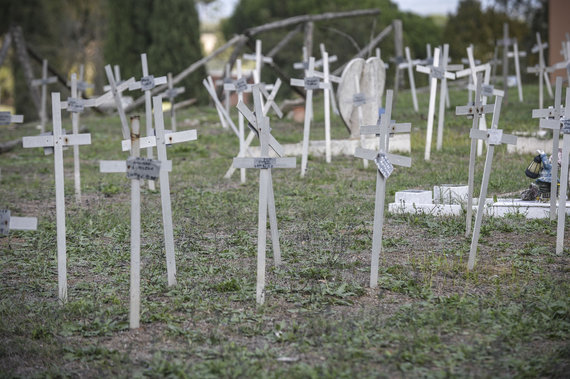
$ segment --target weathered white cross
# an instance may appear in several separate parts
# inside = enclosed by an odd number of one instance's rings
[[[105,68],[106,74],[109,84],[109,93],[113,96],[117,109],[120,118],[122,130],[123,138],[127,139],[130,138],[130,129],[126,117],[121,97],[121,92],[127,89],[134,82],[134,78],[130,78],[128,81],[117,84],[110,65],[106,65]]]
[[[523,100],[522,79],[521,81],[519,57],[526,57],[526,51],[520,51],[519,53],[518,47],[518,43],[516,39],[513,39],[513,52],[508,52],[507,57],[514,59],[515,68],[515,72],[517,84],[517,88],[519,97],[519,101],[522,102]]]
[[[185,92],[185,87],[173,87],[172,73],[168,73],[168,89],[160,95],[168,98],[170,103],[171,129],[174,133],[177,128],[176,122],[175,107],[174,99],[179,95]]]
[[[41,107],[40,112],[41,128],[41,132],[44,133],[47,120],[47,112],[46,108],[47,96],[47,88],[48,84],[57,83],[57,76],[48,77],[48,61],[45,59],[43,59],[42,68],[42,77],[39,79],[32,80],[31,85],[34,87],[41,86]]]
[[[417,65],[416,68],[417,71],[425,74],[429,74],[430,78],[430,93],[428,113],[427,124],[426,143],[424,157],[425,161],[430,159],[431,145],[433,131],[433,127],[437,86],[437,79],[443,80],[444,78],[455,79],[455,74],[448,72],[442,67],[440,65],[440,49],[435,47],[433,66],[429,66]]]
[[[158,85],[166,84],[167,81],[165,76],[155,78],[154,76],[149,74],[147,59],[146,53],[141,54],[142,72],[142,77],[140,80],[129,85],[129,90],[131,91],[139,89],[145,92],[145,111],[146,133],[147,137],[153,135],[153,124],[151,96],[152,89]],[[147,158],[153,159],[153,151],[152,147],[147,147]],[[155,190],[155,182],[151,180],[147,182],[150,190]]]
[[[517,137],[513,135],[504,134],[502,129],[498,129],[502,98],[501,96],[496,96],[491,127],[486,131],[481,131],[472,127],[469,136],[473,139],[483,139],[488,143],[484,169],[479,199],[476,217],[470,251],[468,265],[468,270],[472,270],[474,266],[479,238],[482,219],[485,212],[485,205],[489,180],[490,177],[494,151],[495,146],[500,145],[505,143],[510,144],[516,144]]]
[[[484,104],[485,99],[482,94],[482,74],[478,73],[474,81],[476,83],[475,98],[474,103],[464,106],[456,106],[456,115],[466,115],[473,120],[471,130],[477,130],[478,126],[480,131],[485,132],[486,128],[481,130],[481,124],[479,121],[480,118],[484,118],[486,113],[492,113],[495,107],[492,105],[488,105]],[[466,237],[471,234],[472,210],[472,204],[474,185],[474,180],[476,153],[476,149],[477,139],[471,139],[470,154],[468,177],[468,192],[466,212]]]
[[[356,157],[373,161],[377,164],[376,183],[376,191],[371,262],[370,288],[376,288],[378,283],[378,275],[379,261],[382,245],[382,233],[384,217],[384,208],[386,181],[394,169],[393,165],[397,165],[407,167],[411,167],[411,158],[388,153],[389,147],[389,137],[395,133],[410,133],[412,124],[408,123],[397,124],[392,122],[391,117],[393,90],[388,90],[386,94],[386,99],[385,112],[381,117],[377,125],[361,126],[361,134],[373,134],[379,137],[379,150],[377,151],[357,147],[355,153]]]
[[[532,67],[527,67],[527,72],[534,73],[539,76],[539,108],[543,108],[543,83],[545,84],[550,97],[552,98],[553,94],[547,69],[545,62],[544,53],[544,49],[548,47],[548,43],[542,43],[540,34],[538,31],[536,34],[537,44],[532,48],[531,53],[539,53],[539,64]]]
[[[262,44],[261,40],[256,40],[255,54],[244,54],[242,59],[246,60],[255,61],[255,68],[253,72],[254,84],[259,84],[261,81],[261,71],[263,63],[273,63],[273,59],[271,57],[267,57],[262,55]]]
[[[468,103],[471,103],[472,101],[473,94],[474,90],[469,88],[470,85],[474,85],[472,76],[470,74],[468,77]],[[467,58],[463,58],[461,59],[461,63],[465,65],[470,65],[470,61],[468,57]],[[480,65],[482,61],[478,60],[474,60],[474,65]],[[472,49],[470,50],[473,50],[473,44],[471,44],[467,47]],[[459,78],[458,72],[456,72],[456,78]]]
[[[33,217],[15,217],[11,216],[10,210],[6,209],[0,209],[0,237],[4,237],[9,235],[10,230],[34,231],[37,230],[37,218]]]
[[[58,273],[58,289],[59,299],[62,303],[67,301],[67,283],[66,260],[66,240],[65,207],[64,172],[63,163],[63,147],[73,145],[86,145],[91,143],[91,138],[90,134],[79,134],[63,135],[62,128],[61,109],[69,107],[70,102],[60,102],[60,93],[52,93],[52,113],[53,135],[45,135],[29,137],[23,137],[23,148],[48,147],[53,147],[54,151],[54,166],[56,206],[57,245]]]
[[[293,157],[285,158],[280,157],[272,158],[268,154],[270,146],[277,153],[282,150],[276,140],[272,138],[270,133],[269,118],[263,115],[260,85],[254,85],[253,90],[253,95],[255,114],[251,112],[243,102],[238,103],[238,109],[248,121],[250,126],[259,137],[261,148],[261,156],[257,158],[234,158],[233,165],[237,168],[255,168],[260,169],[259,203],[258,212],[258,236],[256,300],[258,304],[263,304],[265,300],[265,261],[266,249],[267,215],[269,213],[272,242],[275,264],[281,265],[281,257],[273,188],[271,172],[271,168],[295,168],[297,159]]]
[[[314,76],[314,64],[315,62],[314,57],[310,57],[309,61],[309,65],[306,71],[306,75],[304,79],[291,79],[290,85],[295,86],[303,87],[306,91],[304,125],[304,129],[302,149],[301,174],[301,177],[304,177],[306,173],[308,159],[309,141],[311,118],[312,100],[313,90],[323,89],[324,90],[329,90],[330,84],[326,84],[320,81],[318,77]]]
[[[411,57],[409,46],[405,46],[405,53],[406,61],[399,64],[397,69],[407,69],[408,73],[409,82],[412,95],[413,106],[416,113],[419,111],[416,92],[414,75],[413,72],[413,67],[421,62],[418,60],[412,60]]]
[[[540,128],[551,129],[553,133],[552,154],[551,184],[550,199],[550,220],[553,221],[555,219],[558,184],[558,171],[557,156],[559,148],[559,142],[561,129],[563,125],[561,119],[564,114],[564,108],[561,103],[562,89],[562,77],[557,77],[556,80],[554,107],[550,107],[545,109],[534,109],[532,112],[532,118],[540,118],[539,125]]]
[[[568,79],[568,83],[570,83],[570,41],[564,41],[563,44],[563,49],[562,54],[564,58],[564,60],[555,64],[550,67],[549,67],[545,70],[549,73],[562,69],[566,70],[567,77]]]
[[[118,86],[123,83],[120,72],[120,66],[118,65],[114,65],[113,68],[114,69],[110,72],[114,73],[114,75],[115,85]],[[111,84],[108,84],[103,87],[104,92],[108,92],[112,90],[112,88]]]

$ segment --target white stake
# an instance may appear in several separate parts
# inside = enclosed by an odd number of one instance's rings
[[[129,319],[130,329],[137,329],[140,325],[140,261],[141,229],[140,206],[141,199],[140,196],[140,179],[131,179],[131,245],[130,268],[130,300]],[[136,158],[140,156],[140,145],[139,141],[140,135],[140,128],[138,115],[131,118],[132,133],[131,134],[131,156]]]

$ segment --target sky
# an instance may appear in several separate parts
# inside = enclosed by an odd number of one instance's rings
[[[457,7],[459,0],[391,0],[397,4],[400,10],[413,12],[422,15],[427,15],[438,14],[445,15],[448,13],[454,13]],[[200,20],[208,22],[215,22],[222,18],[228,18],[232,13],[239,0],[217,0],[207,5],[198,3],[198,8]],[[484,6],[492,1],[490,0],[481,0]]]

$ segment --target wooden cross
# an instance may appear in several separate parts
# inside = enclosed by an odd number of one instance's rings
[[[314,74],[314,65],[315,61],[313,57],[310,57],[308,69],[306,71],[306,75],[304,79],[291,79],[290,84],[294,86],[304,87],[306,91],[305,113],[304,120],[304,130],[302,150],[301,177],[304,177],[306,173],[308,159],[309,141],[311,118],[312,100],[313,90],[321,89],[326,90],[330,87],[330,84],[326,84],[320,81]]]
[[[141,54],[142,72],[142,78],[137,82],[132,83],[129,87],[130,92],[131,91],[139,89],[144,91],[145,101],[145,111],[146,133],[147,137],[153,135],[153,124],[151,96],[152,89],[158,85],[166,84],[167,81],[165,76],[155,78],[154,76],[149,74],[147,59],[146,53]],[[147,158],[153,159],[153,150],[150,146],[147,150]],[[148,182],[150,190],[155,190],[155,182],[151,180]]]
[[[336,55],[328,57],[328,62],[324,62],[324,54],[326,53],[328,54],[323,43],[321,43],[320,48],[323,64],[323,76],[322,78],[325,83],[329,82],[340,83],[341,79],[340,77],[330,74],[330,67],[325,67],[325,66],[330,66],[330,63],[337,60],[331,60],[332,57],[336,58]],[[333,85],[331,83],[330,89],[327,91],[330,93],[329,97],[331,102],[332,108],[334,114],[339,115],[339,111],[336,102],[336,98]],[[320,72],[315,71],[315,75],[320,78]],[[325,72],[329,74],[325,76]],[[324,77],[328,75],[328,78]]]
[[[468,270],[472,270],[474,267],[482,219],[485,212],[485,204],[494,151],[495,146],[505,143],[510,144],[516,144],[517,137],[513,135],[503,134],[503,130],[498,129],[498,125],[501,108],[502,96],[496,96],[493,113],[493,117],[490,130],[482,131],[472,128],[469,135],[473,139],[484,139],[488,145],[480,193],[476,217],[470,251],[468,265]]]
[[[564,60],[555,64],[550,67],[549,67],[545,70],[549,73],[562,69],[565,69],[567,74],[568,82],[569,84],[570,82],[570,41],[567,41],[563,42],[563,49],[562,54],[564,58]]]
[[[121,78],[120,70],[120,66],[118,65],[114,65],[113,68],[114,69],[110,72],[114,73],[114,75],[115,85],[118,86],[123,82]],[[104,92],[108,92],[112,90],[112,88],[111,84],[108,84],[103,87]]]
[[[397,69],[407,69],[408,73],[409,82],[412,95],[413,106],[416,113],[419,111],[416,92],[414,75],[413,72],[413,67],[421,61],[411,59],[410,50],[406,45],[405,50],[406,61],[399,64]]]
[[[514,44],[515,40],[509,38],[509,28],[508,23],[503,23],[503,39],[496,42],[498,46],[503,46],[502,68],[503,70],[503,90],[505,94],[505,101],[507,100],[508,90],[507,82],[508,72],[508,63],[509,45]]]
[[[0,209],[0,237],[4,237],[9,235],[10,230],[34,231],[37,230],[37,218],[33,217],[15,217],[11,216],[10,210],[6,209]]]
[[[154,119],[156,130],[156,135],[147,136],[139,140],[140,147],[152,147],[156,146],[159,161],[163,164],[167,165],[167,154],[166,150],[167,146],[177,143],[192,141],[197,139],[197,130],[189,130],[178,132],[165,133],[162,106],[162,96],[153,96]],[[160,187],[165,245],[167,269],[168,285],[172,286],[176,284],[176,270],[173,229],[170,190],[168,170],[160,170]],[[122,145],[123,152],[131,149],[131,140],[123,140]]]
[[[130,78],[128,81],[118,84],[114,76],[110,65],[106,65],[105,68],[106,74],[109,84],[109,93],[113,96],[117,109],[120,118],[122,130],[123,138],[127,139],[130,138],[130,129],[127,121],[125,112],[123,106],[121,96],[121,92],[125,90],[134,82],[134,78]]]
[[[281,257],[273,188],[271,172],[271,168],[296,168],[296,158],[271,158],[268,153],[271,146],[277,153],[279,144],[270,134],[269,118],[263,115],[261,93],[259,85],[254,85],[253,92],[255,115],[242,102],[238,103],[238,109],[245,117],[259,138],[261,147],[261,156],[257,158],[234,158],[233,165],[237,168],[255,168],[260,169],[259,203],[258,212],[258,236],[256,300],[258,304],[263,304],[265,300],[265,261],[266,249],[267,215],[269,213],[272,242],[274,254],[275,265],[281,265]]]
[[[77,83],[78,97],[82,97],[83,93],[89,88],[94,88],[93,84],[91,84],[84,80],[84,65],[82,64],[81,63],[79,73],[79,77]]]
[[[561,121],[562,125],[563,139],[562,155],[561,166],[560,191],[558,211],[557,228],[556,253],[561,254],[563,253],[564,243],[564,234],[566,211],[566,204],[568,187],[570,156],[570,91],[567,87],[566,92],[566,97],[563,117]],[[555,161],[552,165],[556,165]]]
[[[393,165],[397,165],[407,167],[411,167],[411,158],[388,153],[389,147],[389,136],[395,133],[409,133],[411,130],[411,123],[400,124],[392,123],[391,118],[393,90],[388,90],[386,94],[386,99],[385,112],[381,117],[377,125],[366,126],[362,126],[361,134],[373,134],[379,137],[379,150],[377,151],[357,147],[355,153],[355,157],[374,161],[378,168],[376,175],[376,190],[373,233],[373,238],[371,258],[370,288],[376,288],[378,283],[378,273],[379,261],[382,245],[382,232],[384,217],[384,208],[386,181],[393,170]]]
[[[44,133],[47,120],[46,101],[47,103],[47,88],[48,84],[55,83],[57,82],[57,76],[48,77],[48,61],[45,59],[43,59],[42,70],[42,77],[39,79],[32,80],[31,85],[33,87],[41,86],[41,107],[40,112],[41,128],[41,132]]]
[[[468,103],[471,103],[472,101],[473,94],[473,90],[469,88],[468,93]],[[461,59],[461,63],[465,65],[470,65],[470,61],[468,57],[467,58],[463,58]],[[471,75],[469,75],[468,78],[468,88],[470,87],[469,86],[474,84],[473,79]],[[474,65],[480,65],[482,61],[478,60],[473,60]],[[473,44],[471,44],[467,47],[472,49],[470,50],[473,50]],[[456,78],[460,78],[457,72],[456,73]]]
[[[519,100],[521,103],[523,100],[522,82],[521,78],[520,69],[519,57],[526,57],[526,52],[524,51],[519,52],[518,47],[518,43],[516,39],[513,39],[513,52],[509,52],[507,55],[508,58],[514,58],[515,68],[515,73],[516,77]]]
[[[171,122],[171,127],[172,131],[176,132],[176,119],[174,101],[175,97],[185,92],[185,87],[178,87],[174,88],[173,85],[172,74],[168,72],[168,89],[160,95],[168,98],[171,106],[170,110]]]
[[[58,289],[59,299],[62,303],[67,301],[67,283],[66,260],[66,240],[64,179],[63,156],[63,147],[73,145],[86,145],[91,143],[91,134],[79,134],[63,135],[62,130],[61,109],[69,106],[69,103],[63,105],[60,99],[60,93],[52,93],[52,113],[53,135],[45,135],[29,137],[23,137],[23,148],[48,147],[53,147],[54,151],[54,166],[56,206],[57,244],[58,268]]]
[[[273,63],[273,59],[271,57],[267,57],[262,55],[262,44],[261,40],[256,40],[255,54],[244,54],[242,59],[253,61],[255,61],[255,68],[253,72],[254,84],[259,84],[261,81],[261,70],[263,63]]]
[[[494,109],[494,105],[488,105],[484,104],[485,99],[482,95],[482,74],[478,73],[474,81],[476,84],[475,99],[474,103],[464,106],[460,106],[456,107],[456,115],[466,115],[473,120],[471,130],[477,130],[479,123],[479,130],[484,131],[487,129],[481,129],[481,124],[478,119],[483,118],[486,113],[492,113]],[[472,213],[472,204],[474,185],[475,162],[476,158],[475,153],[477,148],[476,145],[477,144],[476,139],[471,139],[470,155],[468,177],[468,191],[466,215],[466,237],[470,235],[471,231]]]
[[[433,127],[437,86],[437,80],[446,78],[455,79],[455,74],[445,71],[445,69],[440,66],[440,49],[435,47],[433,66],[429,66],[417,65],[416,68],[417,71],[425,74],[429,74],[430,78],[430,95],[428,113],[427,124],[426,143],[424,157],[425,161],[430,159],[431,146]]]
[[[23,123],[24,117],[23,115],[13,115],[9,112],[0,112],[0,126],[4,126],[9,125],[12,123]]]
[[[553,158],[551,173],[550,211],[550,220],[553,221],[555,219],[558,184],[558,165],[555,161],[558,153],[560,134],[563,124],[561,120],[564,114],[564,108],[561,103],[562,87],[562,77],[557,77],[556,80],[554,107],[550,107],[546,109],[536,109],[532,111],[532,118],[540,118],[539,125],[540,128],[551,129],[553,132],[552,154]]]
[[[539,53],[539,64],[532,67],[527,67],[527,72],[534,73],[539,76],[539,108],[543,108],[543,83],[545,84],[550,97],[552,98],[553,94],[547,69],[545,62],[544,53],[544,49],[548,47],[548,43],[542,43],[540,34],[538,31],[536,34],[537,43],[531,50],[532,53]]]

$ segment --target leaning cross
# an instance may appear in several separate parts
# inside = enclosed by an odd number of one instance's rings
[[[486,131],[482,131],[472,128],[469,135],[473,139],[484,139],[488,143],[484,169],[479,199],[478,206],[470,250],[468,265],[468,270],[472,270],[474,266],[479,238],[482,219],[485,209],[485,204],[494,151],[495,146],[505,143],[510,144],[516,144],[517,137],[513,135],[503,134],[503,129],[498,129],[498,125],[501,108],[502,97],[498,95],[495,99],[491,129]]]
[[[419,60],[411,60],[410,48],[406,45],[405,50],[406,61],[399,64],[397,69],[402,69],[406,68],[408,72],[408,76],[412,97],[413,105],[415,112],[419,111],[417,98],[415,85],[415,81],[413,71],[413,67],[419,63]]]
[[[406,123],[400,124],[392,123],[391,118],[393,90],[388,90],[386,94],[386,101],[385,112],[381,117],[377,125],[365,126],[361,126],[361,134],[374,134],[379,136],[379,150],[377,151],[357,147],[355,153],[355,157],[374,161],[378,167],[377,174],[373,234],[373,238],[371,258],[370,288],[376,288],[378,283],[378,273],[379,261],[382,245],[382,232],[384,217],[384,208],[386,181],[394,169],[393,165],[397,165],[407,167],[411,167],[411,158],[388,153],[389,137],[394,133],[409,133],[411,129],[411,123]]]
[[[536,34],[537,44],[532,48],[531,53],[539,53],[539,64],[532,67],[527,68],[527,72],[534,73],[539,76],[539,108],[543,108],[543,84],[545,84],[550,97],[553,96],[551,87],[544,56],[544,49],[548,47],[548,43],[542,43],[540,34],[538,31]]]
[[[4,237],[9,235],[10,230],[34,231],[37,230],[37,218],[33,217],[12,217],[10,210],[6,209],[0,209],[0,237]]]
[[[147,137],[153,135],[152,105],[151,100],[151,95],[152,89],[158,85],[166,84],[167,81],[165,76],[155,78],[154,76],[149,74],[147,59],[146,53],[141,54],[142,72],[142,78],[137,82],[132,83],[129,87],[130,92],[131,91],[139,89],[145,92],[145,111],[146,133]],[[153,150],[150,146],[147,150],[147,158],[152,159],[153,157]],[[153,180],[148,181],[150,191],[155,189],[155,184]]]
[[[275,158],[269,157],[269,149],[270,145],[277,153],[279,144],[272,138],[270,133],[269,118],[263,115],[261,93],[259,85],[254,85],[253,93],[255,116],[242,102],[238,103],[238,109],[248,121],[251,127],[259,137],[261,148],[261,156],[257,158],[234,158],[233,165],[237,168],[255,168],[260,169],[259,203],[258,212],[258,236],[256,300],[258,304],[263,304],[265,300],[265,267],[267,220],[267,214],[269,214],[272,242],[275,264],[281,265],[281,257],[273,188],[271,172],[271,168],[295,168],[297,159],[293,157],[285,158],[279,157]]]
[[[565,111],[561,104],[562,86],[562,77],[557,77],[555,93],[554,108],[551,107],[546,109],[536,109],[532,111],[532,118],[540,118],[539,125],[540,128],[551,129],[553,132],[553,140],[552,147],[553,157],[556,157],[559,149],[560,132],[563,125],[561,118],[563,117]],[[550,212],[550,220],[553,221],[555,219],[558,184],[558,164],[555,162],[557,158],[553,158],[553,162],[551,172]]]
[[[486,129],[481,129],[481,124],[478,119],[483,118],[486,113],[492,113],[494,109],[494,105],[486,105],[484,102],[485,100],[482,95],[482,74],[478,73],[474,81],[476,84],[475,99],[475,103],[465,106],[460,106],[456,107],[456,115],[465,115],[473,120],[471,130],[477,130],[479,123],[479,130],[485,133]],[[472,213],[472,204],[474,185],[475,162],[476,158],[477,143],[476,139],[471,139],[470,155],[468,177],[468,191],[466,215],[466,237],[470,235],[471,231]]]
[[[53,135],[44,135],[29,137],[23,137],[23,148],[48,147],[54,148],[54,167],[55,183],[56,205],[57,245],[58,267],[58,289],[59,299],[62,303],[67,301],[67,283],[66,260],[66,240],[64,179],[63,156],[63,146],[76,145],[86,145],[91,143],[91,134],[79,134],[63,135],[61,115],[62,103],[60,100],[60,93],[52,93],[52,111]]]
[[[110,65],[106,65],[105,68],[107,78],[109,82],[109,93],[113,96],[117,109],[120,118],[123,136],[126,139],[130,138],[130,131],[125,112],[123,106],[121,96],[121,92],[125,90],[134,82],[134,78],[130,78],[128,81],[117,84],[116,78],[114,76]]]
[[[171,106],[170,110],[171,122],[171,127],[172,131],[176,132],[176,123],[175,106],[174,101],[175,97],[185,92],[185,87],[178,87],[174,88],[173,85],[172,74],[168,72],[168,89],[160,95],[164,96],[168,98]]]
[[[426,143],[424,157],[425,161],[430,159],[431,146],[433,127],[437,86],[437,79],[443,80],[444,78],[455,79],[455,74],[448,72],[442,67],[440,65],[440,49],[435,47],[433,66],[429,66],[417,65],[416,68],[417,71],[425,74],[429,74],[430,78],[430,93],[428,113],[427,124]]]
[[[47,103],[47,85],[53,83],[57,82],[57,76],[48,77],[48,61],[44,58],[42,66],[42,77],[39,79],[32,80],[31,85],[34,87],[41,86],[41,107],[40,111],[41,127],[41,132],[44,133],[47,120],[46,101]]]

